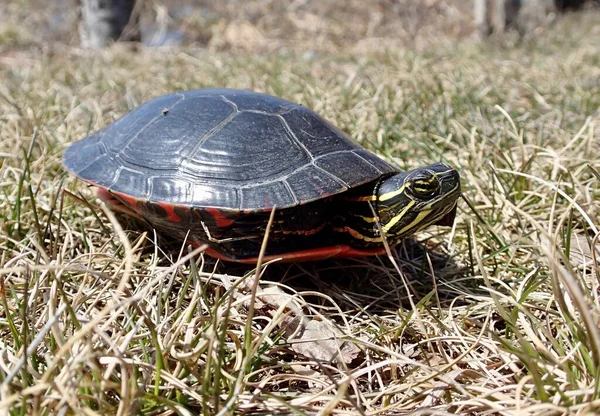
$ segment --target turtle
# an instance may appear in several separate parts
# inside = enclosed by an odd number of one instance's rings
[[[63,163],[67,170],[94,188],[95,194],[113,210],[141,219],[159,232],[205,248],[205,254],[227,261],[253,263],[257,261],[265,232],[270,222],[270,232],[264,259],[279,259],[290,262],[383,254],[391,246],[431,224],[452,226],[455,218],[457,202],[461,189],[458,171],[445,163],[435,163],[404,172],[358,144],[345,133],[307,107],[274,96],[243,90],[213,88],[177,92],[151,99],[104,128],[70,145],[64,152]]]

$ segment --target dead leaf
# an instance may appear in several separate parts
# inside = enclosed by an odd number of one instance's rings
[[[344,339],[345,335],[336,325],[329,321],[324,321],[305,317],[299,329],[288,327],[291,336],[288,340],[292,345],[292,349],[297,353],[321,362],[334,363],[342,362],[349,363],[357,357],[360,351],[357,345]]]
[[[325,318],[317,319],[307,316],[298,300],[278,287],[273,285],[261,289],[257,294],[255,301],[255,310],[273,318],[277,310],[285,305],[286,315],[280,317],[279,327],[283,328],[293,351],[306,357],[325,363],[350,363],[361,353],[357,345],[346,339],[347,335],[332,321]]]

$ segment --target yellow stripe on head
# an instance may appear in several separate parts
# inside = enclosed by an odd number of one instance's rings
[[[413,182],[414,185],[428,185],[437,180],[435,176],[434,176],[427,180],[420,179]]]
[[[460,180],[457,171],[443,164],[433,164],[427,167],[407,172],[401,172],[383,180],[377,188],[377,213],[381,221],[383,233],[394,242],[440,220],[454,205],[460,191]]]
[[[417,232],[416,231],[436,222],[446,215],[455,205],[451,205],[452,208],[448,209],[441,210],[437,212],[435,216],[431,218],[426,222],[420,223],[432,213],[433,202],[424,207],[411,222],[403,227],[399,230],[390,235],[390,237],[397,236],[401,236],[407,233]],[[383,229],[387,232],[387,230]]]
[[[392,192],[389,192],[385,194],[379,196],[378,199],[380,201],[386,201],[395,197],[405,192],[406,187],[409,186],[409,183],[405,183],[403,186],[396,190]]]
[[[430,214],[431,210],[427,209],[429,210],[424,210],[420,211],[414,219],[410,223],[406,225],[398,231],[393,233],[392,235],[395,236],[402,235],[408,231],[411,230],[421,223],[423,219],[427,217]],[[422,226],[425,226],[429,224],[427,224],[422,224]]]
[[[416,204],[415,201],[410,201],[403,209],[402,211],[390,219],[387,223],[383,225],[383,231],[386,233],[400,221],[412,207]]]

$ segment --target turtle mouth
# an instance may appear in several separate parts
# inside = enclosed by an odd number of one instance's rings
[[[454,204],[453,208],[449,211],[441,218],[437,221],[432,224],[436,225],[445,226],[451,227],[454,224],[455,218],[457,214],[457,206],[458,205]]]

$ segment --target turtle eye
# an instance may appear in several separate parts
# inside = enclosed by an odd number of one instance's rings
[[[439,191],[440,187],[440,183],[435,174],[428,172],[427,173],[418,175],[412,178],[408,188],[412,194],[418,198],[424,199],[429,198],[433,196]]]

